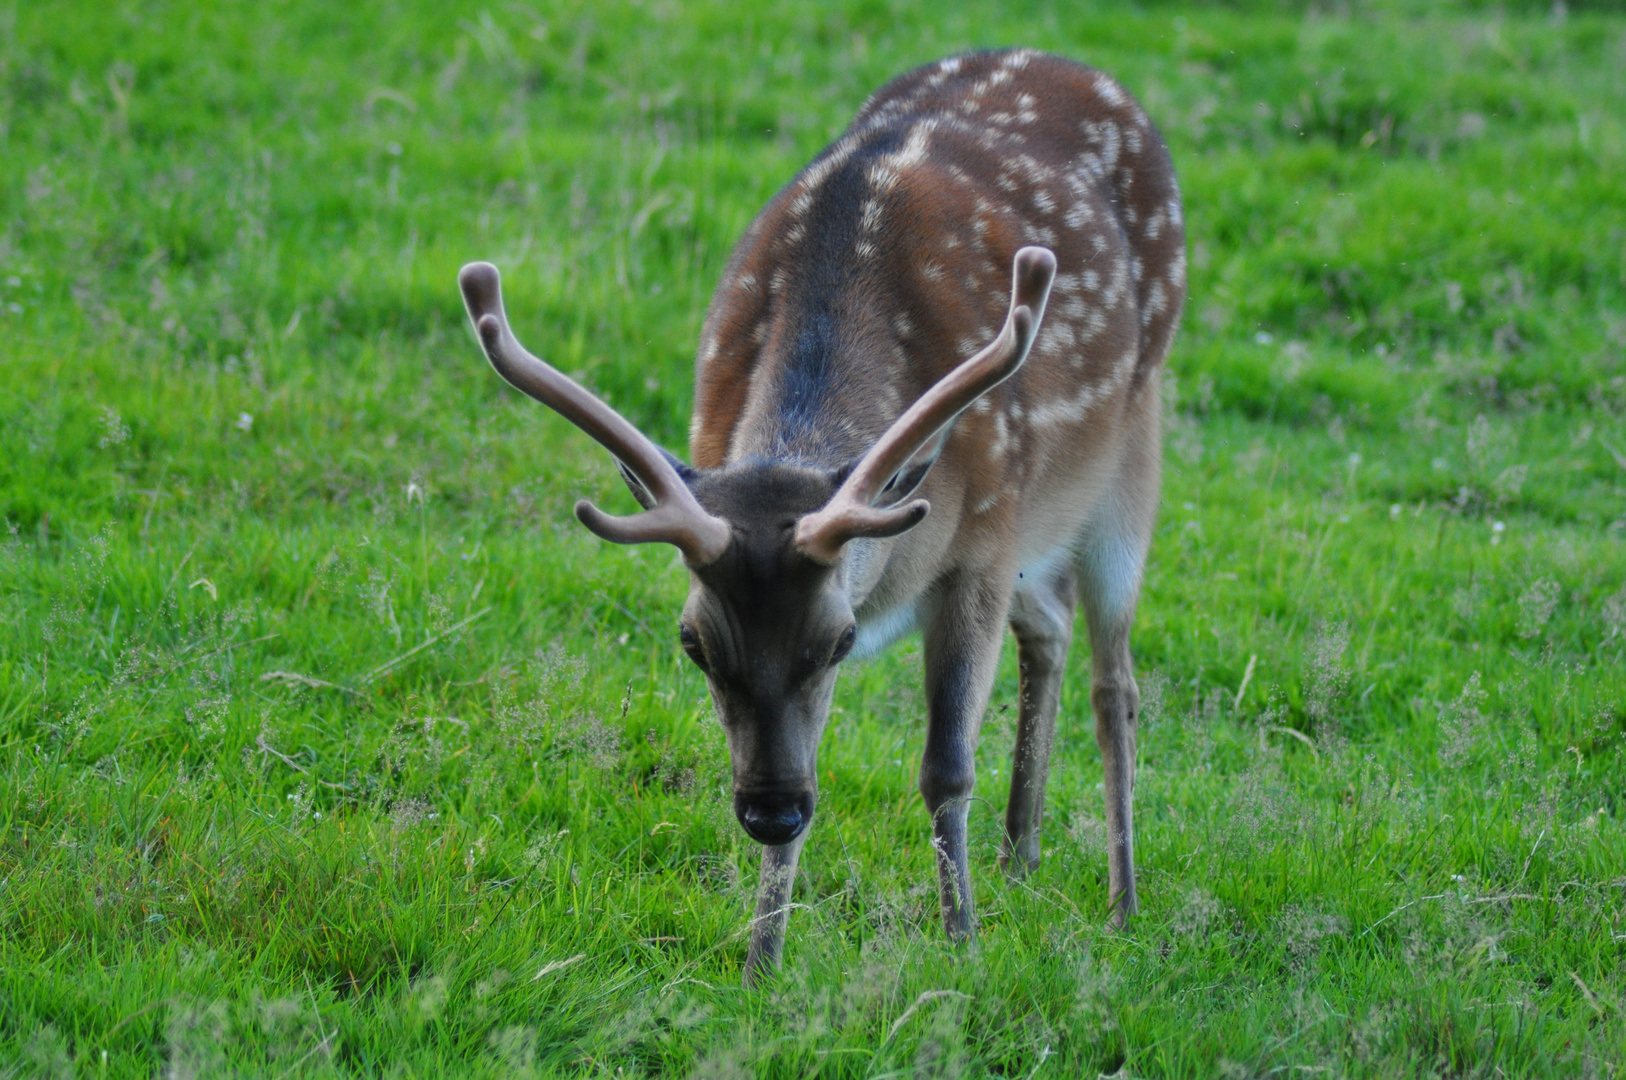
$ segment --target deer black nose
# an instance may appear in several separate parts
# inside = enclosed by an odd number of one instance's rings
[[[806,828],[812,817],[812,799],[805,796],[781,797],[753,797],[736,796],[736,815],[749,836],[761,844],[775,846],[786,844],[797,838]]]

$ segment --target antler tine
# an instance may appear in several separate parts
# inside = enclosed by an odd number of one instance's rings
[[[1013,289],[1007,320],[994,341],[935,384],[900,416],[864,457],[825,507],[800,519],[796,534],[797,547],[818,562],[833,563],[848,540],[861,536],[882,537],[896,535],[919,523],[931,509],[926,499],[915,499],[901,506],[878,509],[872,504],[893,476],[942,429],[981,396],[1013,374],[1025,360],[1043,316],[1056,268],[1055,256],[1047,248],[1032,246],[1019,249],[1013,260]]]
[[[512,333],[503,310],[499,271],[491,263],[475,262],[462,267],[458,281],[472,322],[491,366],[511,385],[555,410],[611,452],[642,483],[654,502],[652,509],[622,518],[606,514],[585,499],[575,505],[576,518],[601,538],[618,543],[668,542],[678,547],[690,566],[704,566],[719,557],[729,544],[729,524],[704,510],[661,450],[625,418],[567,376],[525,350]]]

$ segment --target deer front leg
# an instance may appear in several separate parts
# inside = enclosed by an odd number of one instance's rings
[[[761,872],[743,980],[747,988],[757,986],[779,966],[786,929],[794,879],[800,853],[808,835],[806,829],[797,838],[785,845],[763,846]]]
[[[967,818],[975,778],[974,755],[978,732],[991,689],[1009,603],[1009,573],[961,574],[942,589],[928,609],[924,638],[928,724],[919,788],[931,815],[945,931],[952,940],[965,940],[975,935],[975,920],[967,846]]]
[[[1079,595],[1090,635],[1093,671],[1091,699],[1098,744],[1103,757],[1112,926],[1120,927],[1137,911],[1134,853],[1133,797],[1140,702],[1130,651],[1130,637],[1157,507],[1161,456],[1159,381],[1155,370],[1129,407],[1137,437],[1130,440],[1114,488],[1114,499],[1082,540],[1075,565]]]
[[[1011,605],[1010,622],[1018,642],[1020,681],[1020,713],[1006,817],[1006,831],[999,864],[1011,877],[1021,877],[1037,868],[1040,860],[1040,828],[1060,695],[1072,633],[1076,599],[1075,576],[1069,566],[1047,579],[1019,583]]]

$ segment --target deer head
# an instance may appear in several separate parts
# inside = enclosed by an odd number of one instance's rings
[[[662,450],[606,404],[518,344],[503,314],[498,271],[488,263],[469,263],[458,276],[468,312],[487,357],[502,378],[576,424],[614,455],[643,512],[616,518],[581,500],[574,509],[579,520],[596,535],[616,543],[666,542],[678,548],[690,574],[690,590],[678,625],[681,647],[704,673],[730,747],[736,815],[749,836],[766,845],[785,845],[801,835],[812,819],[817,794],[816,753],[826,724],[838,666],[853,648],[857,632],[844,554],[854,541],[886,542],[921,523],[931,507],[912,493],[924,478],[958,414],[1021,367],[1035,336],[1055,272],[1055,257],[1045,248],[1027,247],[1014,255],[1012,296],[1006,322],[994,341],[950,372],[909,407],[858,461],[833,470],[786,462],[743,462],[703,471],[689,468]]]

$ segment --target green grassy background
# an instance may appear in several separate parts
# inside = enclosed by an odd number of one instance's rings
[[[1613,6],[952,3],[867,0],[774,10],[744,4],[59,3],[0,9],[0,1075],[1400,1076],[1626,1076],[1626,21]],[[969,46],[1048,48],[1113,71],[1140,96],[1168,137],[1187,199],[1193,286],[1168,385],[1166,497],[1135,638],[1146,710],[1137,803],[1143,913],[1127,934],[1107,932],[1101,795],[1081,642],[1067,682],[1041,871],[1015,886],[993,869],[1014,725],[1011,649],[984,729],[972,826],[983,934],[975,949],[949,948],[938,926],[925,815],[913,788],[924,727],[916,640],[842,676],[782,976],[764,991],[738,989],[756,853],[731,818],[721,735],[673,633],[684,577],[670,552],[603,546],[568,517],[579,494],[630,507],[601,451],[491,375],[465,328],[453,275],[473,257],[501,264],[519,335],[677,448],[683,444],[697,324],[730,245],[757,208],[894,72]]]

